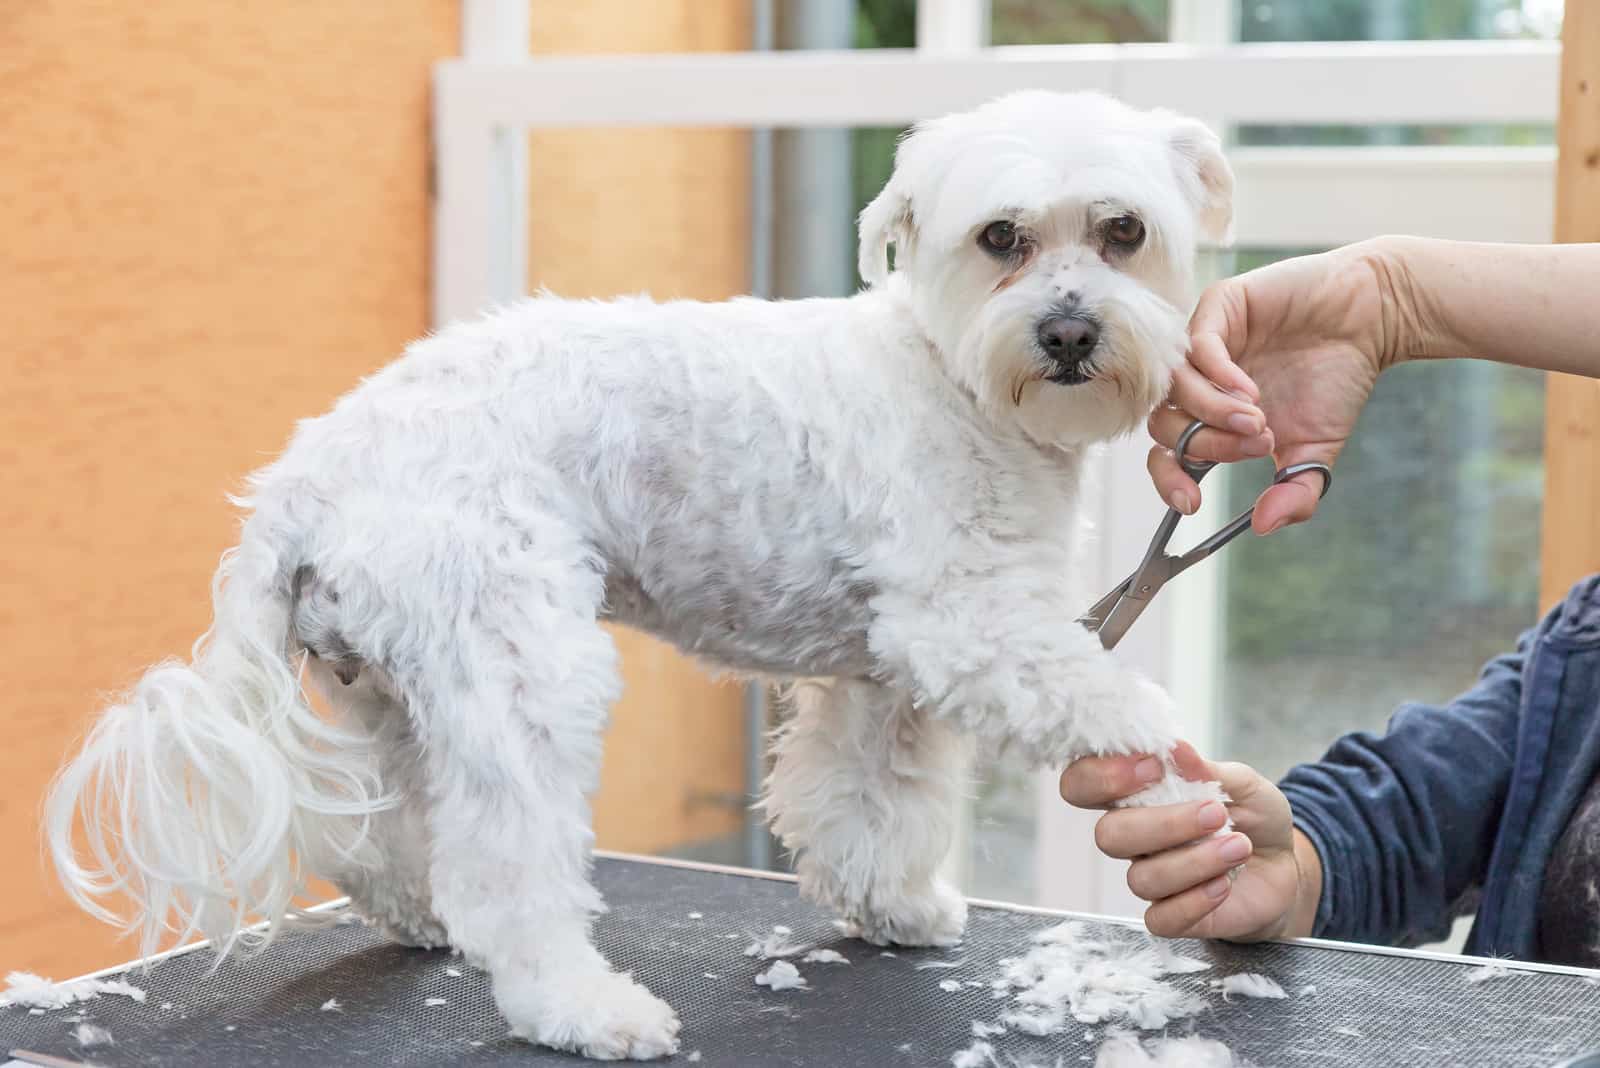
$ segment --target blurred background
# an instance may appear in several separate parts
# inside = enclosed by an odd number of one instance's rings
[[[1174,43],[1204,49],[1281,42],[1481,41],[1511,50],[1560,35],[1560,0],[923,0],[520,0],[285,0],[279,3],[0,3],[0,308],[7,331],[0,445],[0,631],[6,744],[0,748],[0,852],[14,859],[0,896],[0,965],[65,977],[132,954],[66,903],[38,858],[37,808],[46,782],[101,701],[157,658],[183,654],[208,623],[210,575],[236,524],[223,496],[282,446],[295,419],[316,413],[432,325],[448,271],[433,201],[449,165],[430,107],[436,65],[464,52],[490,63],[623,54],[944,49],[1029,60],[1060,46]],[[1447,699],[1537,616],[1545,385],[1535,372],[1439,363],[1402,369],[1383,381],[1340,468],[1338,491],[1313,524],[1231,549],[1183,584],[1132,655],[1181,694],[1193,736],[1214,753],[1278,775],[1348,729],[1381,727],[1398,701]],[[506,214],[527,237],[507,261],[516,290],[599,297],[646,291],[660,298],[840,295],[856,289],[853,216],[885,181],[901,125],[787,128],[673,127],[630,121],[619,93],[619,120],[600,127],[516,129],[496,141],[518,182]],[[1215,278],[1377,228],[1428,232],[1431,219],[1383,214],[1384,175],[1427,162],[1445,236],[1548,240],[1555,98],[1543,118],[1438,125],[1220,124],[1241,166],[1241,211],[1292,188],[1289,222],[1242,228],[1239,246],[1203,253],[1202,275]],[[783,714],[761,689],[715,679],[655,641],[619,630],[628,690],[614,714],[595,817],[601,847],[782,869],[787,861],[747,810],[763,768],[761,737]],[[1084,823],[1053,799],[1053,781],[990,766],[978,770],[951,871],[973,895],[1110,912],[1133,911],[1116,868],[1093,853]],[[1137,463],[1111,462],[1104,491],[1105,581],[1142,550],[1156,512]],[[1242,467],[1210,482],[1213,513],[1246,506],[1269,472]],[[574,80],[570,91],[592,97],[605,87]]]

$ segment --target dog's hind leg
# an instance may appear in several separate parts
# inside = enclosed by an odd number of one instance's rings
[[[328,874],[351,899],[354,910],[401,944],[418,948],[441,948],[449,945],[448,933],[432,909],[429,856],[431,851],[422,756],[404,705],[380,691],[371,679],[362,678],[353,685],[343,683],[329,666],[313,661],[312,680],[324,697],[355,728],[372,738],[378,759],[380,780],[386,792],[396,797],[392,806],[372,815],[369,832],[377,861]]]
[[[432,907],[467,960],[489,971],[497,1004],[517,1036],[598,1059],[654,1058],[676,1051],[678,1022],[673,1010],[625,974],[615,972],[591,942],[590,927],[603,902],[589,879],[590,828],[587,795],[597,783],[603,724],[620,687],[615,648],[596,620],[603,582],[575,543],[564,555],[555,537],[517,552],[493,545],[482,558],[467,558],[458,536],[446,548],[451,603],[415,597],[408,633],[419,636],[385,667],[410,710],[427,778]]]
[[[873,682],[850,680],[799,683],[793,693],[794,715],[777,737],[775,766],[768,782],[763,803],[784,846],[797,851],[802,892],[839,913],[863,939],[879,944],[948,945],[960,940],[967,915],[964,899],[938,875],[951,844],[956,801],[967,780],[967,748],[950,725],[914,708],[908,696]]]

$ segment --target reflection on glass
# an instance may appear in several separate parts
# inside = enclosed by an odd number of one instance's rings
[[[996,45],[1071,44],[1159,42],[1167,40],[1169,9],[1168,0],[991,0],[991,42]]]
[[[1241,42],[1286,41],[1445,40],[1542,38],[1551,40],[1559,35],[1562,0],[1258,0],[1242,0],[1237,4],[1238,38]]]

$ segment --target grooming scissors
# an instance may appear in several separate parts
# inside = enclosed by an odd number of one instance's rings
[[[1170,580],[1230,542],[1250,526],[1254,508],[1253,504],[1219,530],[1182,554],[1172,555],[1167,552],[1167,545],[1184,514],[1171,507],[1163,517],[1138,569],[1093,606],[1079,621],[1090,631],[1098,634],[1107,650],[1115,646],[1161,588]],[[1179,436],[1174,453],[1183,470],[1198,483],[1216,462],[1186,459],[1186,451],[1194,435],[1207,425],[1195,420]],[[1273,484],[1279,484],[1307,472],[1315,472],[1322,476],[1323,484],[1320,496],[1326,496],[1332,484],[1332,472],[1328,465],[1316,461],[1287,466],[1274,472]]]

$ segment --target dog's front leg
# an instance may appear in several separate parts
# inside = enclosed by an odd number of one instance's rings
[[[1178,737],[1175,704],[1161,687],[1121,664],[1079,623],[1064,598],[1040,591],[1024,577],[988,576],[946,585],[934,597],[882,597],[872,638],[876,655],[885,668],[902,678],[919,702],[959,725],[988,749],[1015,754],[1034,766],[1056,768],[1091,754],[1149,753],[1161,755],[1168,763],[1169,775],[1126,802],[1137,806],[1222,796],[1216,784],[1187,782],[1173,770],[1170,752]]]
[[[799,683],[792,694],[792,716],[777,738],[775,768],[767,784],[763,803],[784,846],[797,852],[801,888],[808,897],[837,912],[857,935],[876,944],[949,945],[961,938],[967,907],[958,892],[937,875],[950,846],[955,801],[967,782],[967,745],[950,723],[914,706],[908,694],[865,679]]]

